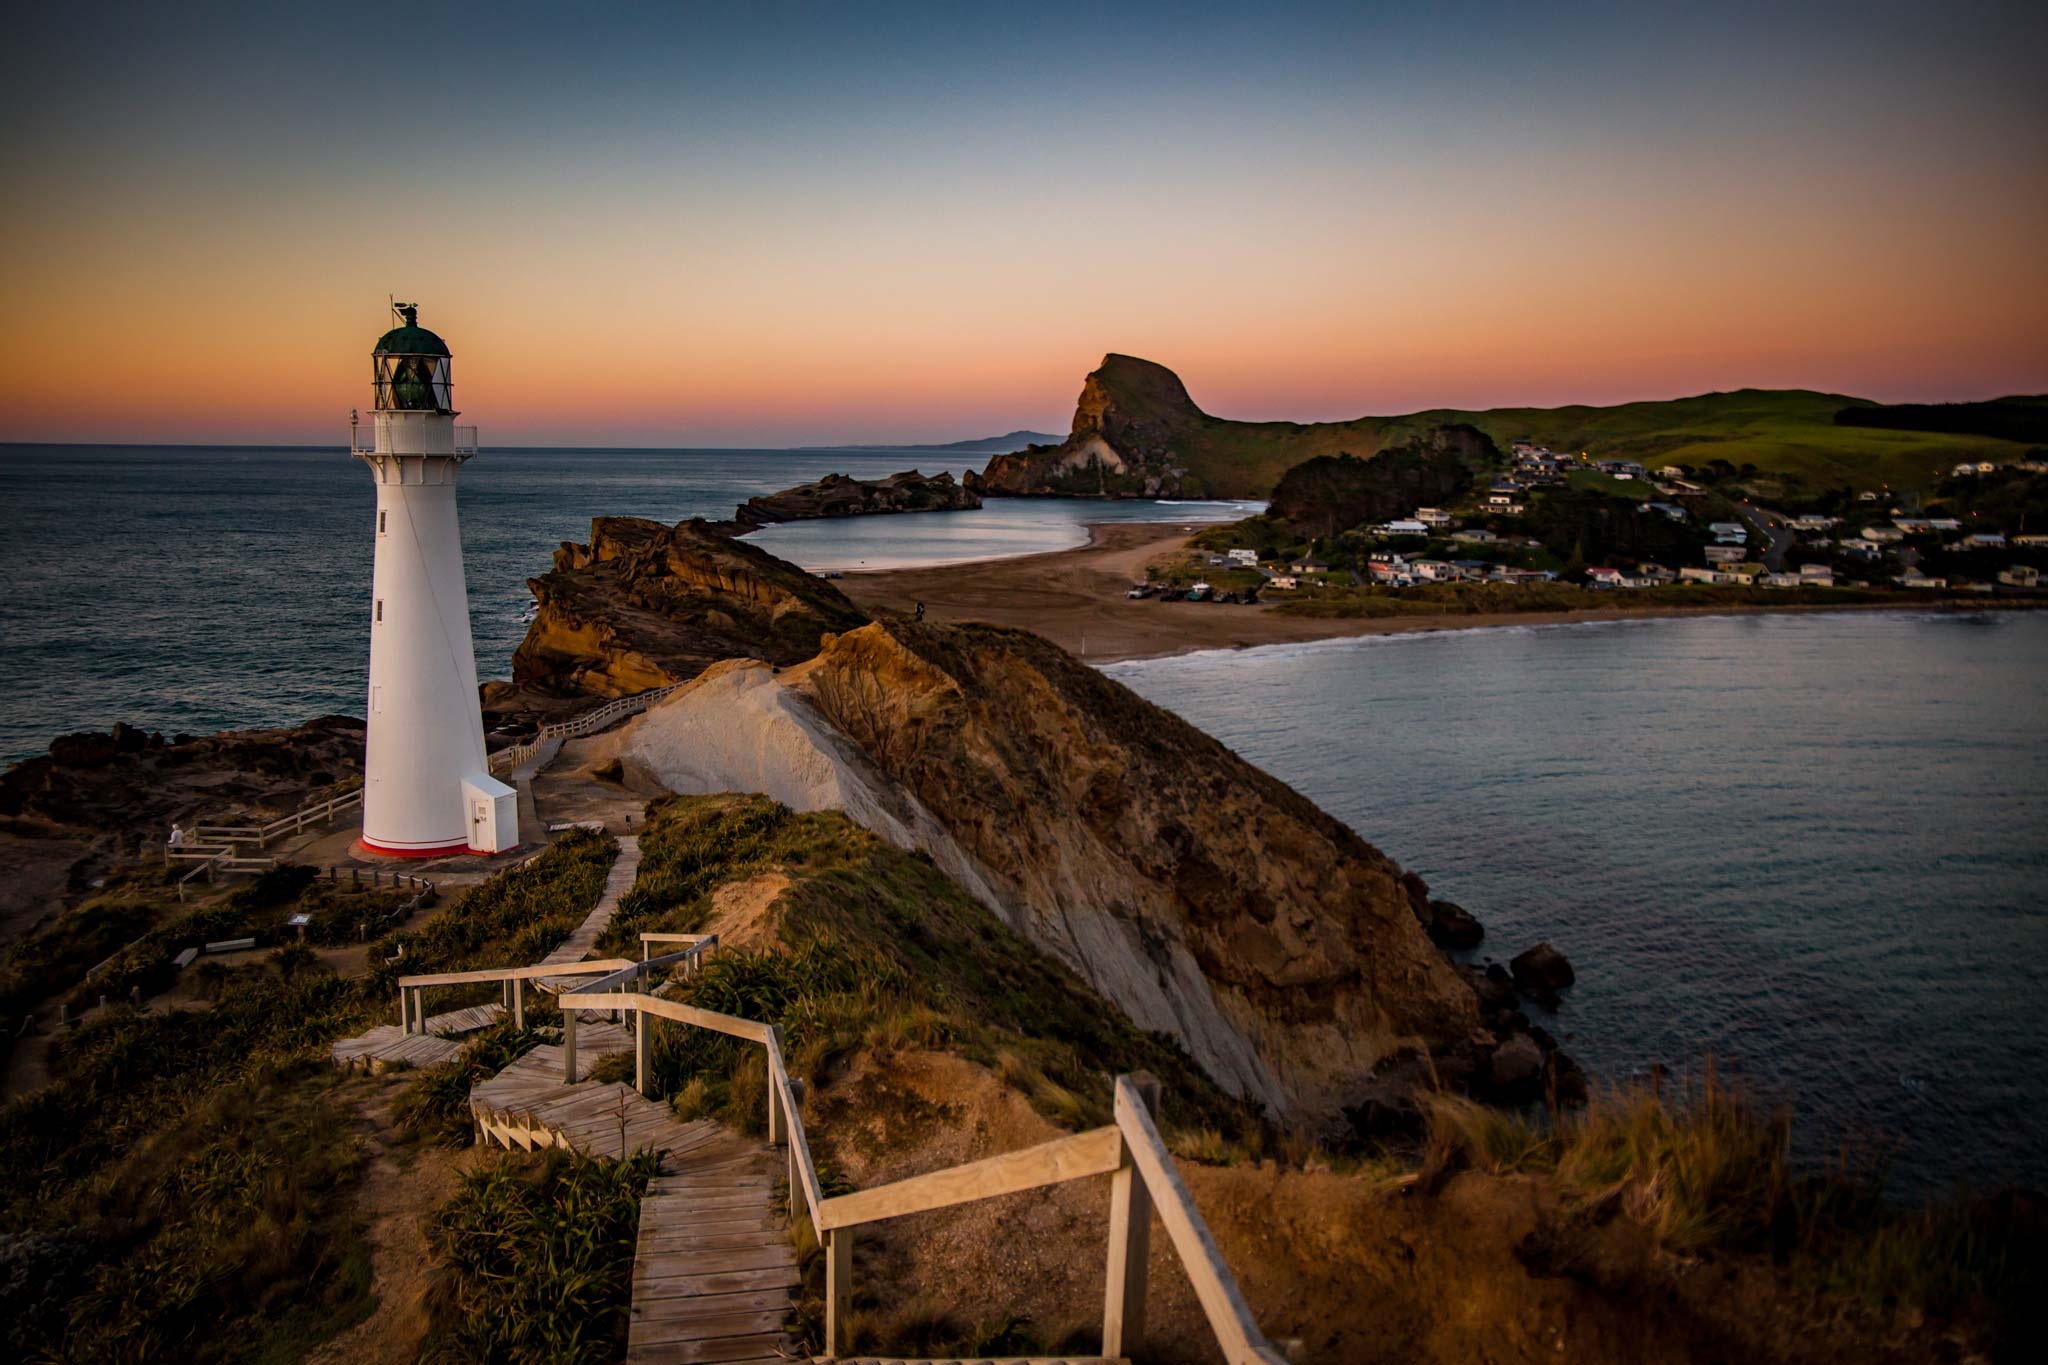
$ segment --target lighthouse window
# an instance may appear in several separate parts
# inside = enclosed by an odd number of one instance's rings
[[[377,599],[375,605],[375,620],[380,623],[383,619],[383,604],[381,599]]]
[[[387,512],[383,510],[379,510],[378,515],[378,532],[381,534],[387,530]]]

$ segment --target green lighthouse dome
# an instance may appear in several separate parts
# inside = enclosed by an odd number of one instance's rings
[[[393,310],[403,322],[379,338],[372,354],[375,408],[390,411],[419,411],[452,414],[452,353],[438,334],[417,325],[417,304],[393,304]]]
[[[373,355],[406,355],[444,357],[452,355],[446,344],[436,333],[417,325],[417,305],[397,305],[396,310],[404,320],[403,325],[393,328],[380,337],[373,351]]]

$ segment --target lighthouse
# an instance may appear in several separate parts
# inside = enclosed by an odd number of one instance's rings
[[[395,325],[378,340],[372,354],[373,408],[368,432],[352,414],[351,452],[371,469],[376,491],[362,850],[407,858],[498,852],[517,844],[516,793],[489,775],[483,735],[456,502],[457,470],[476,453],[476,427],[455,425],[451,351],[439,336],[419,325],[416,305],[393,305]]]

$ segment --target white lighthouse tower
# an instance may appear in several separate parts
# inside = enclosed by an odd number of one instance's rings
[[[399,324],[380,337],[373,351],[373,430],[364,433],[352,417],[352,452],[370,467],[377,489],[362,847],[369,853],[413,857],[499,852],[517,843],[516,794],[489,775],[482,729],[456,501],[456,471],[476,453],[476,428],[455,426],[450,351],[438,335],[417,325],[416,305],[393,305]]]

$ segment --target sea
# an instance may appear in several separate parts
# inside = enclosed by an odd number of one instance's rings
[[[1522,626],[1362,638],[1113,664],[1106,673],[1194,723],[1308,796],[1485,923],[1479,961],[1500,960],[1547,940],[1571,959],[1578,977],[1556,1016],[1529,1009],[1601,1081],[1700,1078],[1709,1060],[1766,1107],[1790,1106],[1795,1149],[1810,1161],[1883,1160],[1897,1193],[2023,1182],[2048,1189],[2048,613],[1864,611]]]
[[[1602,1082],[1698,1072],[1710,1058],[1765,1102],[1794,1105],[1796,1145],[1816,1161],[1847,1147],[1889,1155],[1896,1192],[2048,1181],[2048,616],[2032,613],[1864,611],[1457,630],[1157,658],[1105,670],[1305,793],[1487,924],[1480,961],[1548,940],[1572,958],[1579,976],[1556,1017],[1535,1013]],[[363,710],[373,498],[366,470],[337,449],[0,446],[1,544],[12,580],[0,598],[0,757],[40,753],[53,735],[122,721],[167,732],[275,725]],[[958,452],[864,450],[488,450],[461,473],[461,515],[480,675],[505,676],[533,576],[600,514],[728,517],[738,501],[837,471],[861,477],[968,467]],[[765,548],[821,572],[954,562],[1080,545],[1088,520],[1138,518],[1189,525],[1244,516],[1257,505],[994,500],[982,511],[790,524],[761,534]]]
[[[0,445],[0,562],[12,566],[12,581],[0,599],[0,657],[7,667],[6,702],[0,709],[0,762],[41,753],[55,735],[125,722],[169,734],[297,723],[318,715],[364,713],[375,497],[365,466],[335,449]],[[691,517],[730,518],[739,502],[837,472],[871,479],[911,468],[958,475],[986,460],[954,451],[861,448],[836,450],[489,450],[464,466],[459,477],[460,516],[479,678],[506,677],[533,598],[526,581],[547,571],[560,542],[587,541],[593,517],[626,513],[671,522]],[[980,511],[801,522],[759,532],[764,548],[816,571],[869,570],[1026,554],[1084,545],[1088,520],[1146,519],[1188,524],[1239,519],[1263,504],[996,499]]]

